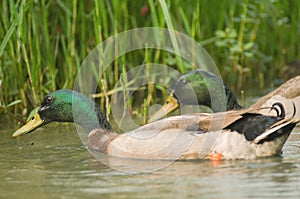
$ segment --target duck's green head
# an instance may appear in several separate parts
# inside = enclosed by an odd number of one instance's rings
[[[176,109],[181,105],[203,105],[207,106],[211,108],[213,112],[217,112],[234,109],[240,109],[241,107],[238,103],[236,99],[231,91],[224,83],[220,78],[213,74],[209,72],[202,69],[198,69],[196,70],[190,71],[180,76],[176,82],[172,86],[170,94],[167,99],[163,106],[151,117],[150,121],[156,120]]]
[[[111,129],[110,125],[106,119],[104,114],[94,102],[86,96],[74,91],[66,89],[62,89],[51,93],[45,96],[36,112],[29,122],[15,132],[12,136],[15,137],[31,132],[37,128],[47,124],[54,121],[59,122],[74,122],[79,124],[84,127],[88,132],[95,128],[102,128]]]
[[[198,104],[202,105],[211,106],[211,98],[210,93],[213,89],[217,89],[221,91],[223,88],[223,84],[221,80],[211,73],[203,70],[198,69],[198,70],[189,71],[178,78],[178,80],[172,85],[171,92],[170,96],[173,96],[179,104],[188,105],[198,105]],[[224,89],[223,92],[224,94]]]

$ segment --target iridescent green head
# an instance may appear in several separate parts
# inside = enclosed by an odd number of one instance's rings
[[[86,96],[71,90],[63,89],[48,94],[43,99],[40,107],[38,108],[36,113],[29,122],[14,133],[12,137],[16,137],[26,133],[28,133],[39,127],[55,121],[60,122],[74,122],[79,124],[84,127],[87,131],[91,131],[92,129],[99,128],[111,129],[110,125],[106,119],[104,114],[94,102]]]
[[[156,120],[162,117],[168,113],[176,109],[181,105],[203,105],[207,106],[211,108],[213,112],[217,112],[241,108],[232,92],[219,77],[209,72],[202,69],[198,69],[196,70],[190,71],[180,76],[176,82],[172,86],[170,94],[162,108],[158,111],[151,117],[150,121]]]
[[[225,96],[224,87],[223,81],[219,78],[211,73],[203,70],[198,69],[198,70],[189,71],[181,76],[179,78],[173,85],[171,89],[172,96],[182,105],[203,105],[208,106],[212,108],[212,98],[214,99],[218,98],[219,99],[223,97],[223,101]],[[224,104],[222,101],[222,106]],[[218,108],[221,109],[221,107]]]

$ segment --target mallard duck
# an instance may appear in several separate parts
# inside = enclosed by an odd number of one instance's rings
[[[147,124],[132,131],[122,134],[115,133],[101,110],[92,100],[78,92],[70,90],[62,89],[51,93],[45,96],[41,104],[36,113],[28,123],[15,132],[12,136],[17,137],[30,132],[39,127],[54,121],[61,122],[75,122],[81,125],[89,133],[88,138],[88,149],[94,153],[104,153],[110,156],[123,158],[146,159],[164,159],[168,160],[185,159],[203,159],[201,158],[220,159],[253,158],[275,155],[279,153],[293,128],[300,121],[293,117],[286,119],[284,107],[279,103],[276,103],[267,109],[272,112],[276,112],[276,116],[258,114],[256,109],[250,109],[222,112],[211,114],[207,114],[201,113],[170,117]]]
[[[201,69],[190,71],[180,76],[177,81],[173,85],[170,94],[162,107],[152,115],[148,122],[156,121],[179,107],[179,104],[184,105],[205,105],[211,108],[213,112],[217,112],[222,111],[222,108],[226,107],[226,110],[232,110],[236,109],[238,110],[242,108],[237,101],[233,93],[220,78],[213,74]],[[300,106],[300,75],[289,80],[273,91],[263,97],[253,105],[250,108],[254,108],[268,107],[277,102],[281,102],[286,110],[288,117],[294,114],[293,104]],[[266,109],[261,109],[261,113],[265,114]],[[300,118],[300,110],[295,114]],[[212,99],[214,100],[215,106],[211,106]],[[225,90],[226,99],[222,94]],[[195,99],[192,101],[188,99]],[[192,97],[196,95],[196,97]]]
[[[213,112],[220,112],[228,110],[238,110],[242,108],[242,107],[238,102],[232,91],[228,87],[222,80],[214,74],[210,72],[201,69],[189,71],[188,72],[180,76],[176,82],[172,85],[170,93],[166,101],[159,111],[152,115],[149,121],[150,122],[160,119],[160,118],[178,108],[179,104],[184,105],[203,105],[207,106],[212,109]]]

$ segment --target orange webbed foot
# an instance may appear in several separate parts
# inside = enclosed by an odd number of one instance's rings
[[[223,155],[222,154],[215,151],[213,151],[213,152],[209,154],[209,158],[211,162],[214,166],[216,166],[220,165],[223,158]]]

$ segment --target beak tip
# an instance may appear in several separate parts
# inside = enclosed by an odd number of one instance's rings
[[[12,136],[14,138],[15,138],[23,134],[23,133],[17,131],[13,133]]]
[[[43,119],[42,121],[38,113],[37,113],[32,117],[33,119],[31,120],[19,129],[12,134],[12,136],[13,138],[21,136],[21,135],[29,133],[35,129],[43,125],[44,121]]]

